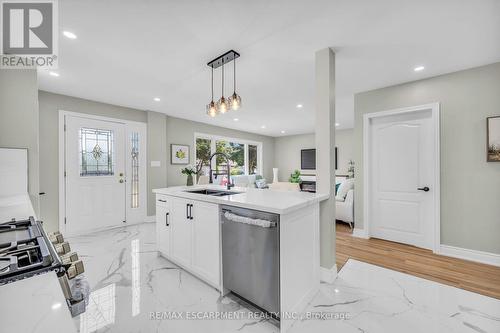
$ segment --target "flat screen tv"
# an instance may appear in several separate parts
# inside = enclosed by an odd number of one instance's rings
[[[302,149],[301,152],[301,170],[315,170],[316,168],[316,149]]]

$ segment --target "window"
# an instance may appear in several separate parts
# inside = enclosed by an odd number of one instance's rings
[[[80,176],[109,176],[114,175],[114,146],[113,131],[89,128],[80,128]]]
[[[258,146],[254,145],[248,145],[248,153],[249,173],[250,175],[257,174],[258,172]]]
[[[195,134],[196,150],[196,163],[201,172],[198,174],[209,176],[210,165],[209,158],[214,152],[221,152],[228,156],[231,169],[231,175],[257,174],[261,173],[261,162],[262,144],[259,142],[252,142],[244,140],[201,134]],[[227,164],[226,160],[223,156],[217,155],[212,162],[212,166],[214,181],[217,183],[218,176],[223,176],[224,179],[227,174]]]
[[[209,160],[211,153],[211,146],[212,140],[204,138],[196,138],[196,164],[200,170],[199,175],[204,175],[208,176],[210,168]]]
[[[133,132],[131,135],[131,180],[130,184],[131,188],[131,208],[139,208],[139,133]]]

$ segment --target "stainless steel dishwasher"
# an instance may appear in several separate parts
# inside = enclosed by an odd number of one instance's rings
[[[278,314],[280,310],[280,287],[279,264],[279,215],[270,213],[228,206],[222,206],[221,211],[222,237],[223,281],[223,286],[239,296],[269,312]]]

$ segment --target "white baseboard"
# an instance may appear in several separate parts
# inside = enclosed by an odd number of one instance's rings
[[[332,268],[328,269],[323,267],[320,267],[320,279],[322,282],[329,283],[333,283],[337,276],[337,265],[335,264]]]
[[[439,250],[440,255],[452,257],[467,260],[483,263],[500,267],[500,254],[486,252],[468,249],[462,248],[446,245],[441,244]]]
[[[369,238],[367,233],[366,230],[367,229],[354,228],[353,231],[352,236],[355,237],[367,239]]]

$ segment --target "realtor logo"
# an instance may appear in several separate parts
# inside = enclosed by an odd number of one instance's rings
[[[0,68],[24,68],[39,67],[56,68],[57,30],[57,4],[55,0],[37,1],[28,2],[3,0],[1,4],[1,17],[2,21],[1,26],[1,45],[2,49],[0,63]]]

